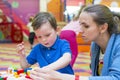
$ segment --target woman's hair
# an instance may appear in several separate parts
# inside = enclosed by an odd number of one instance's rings
[[[94,21],[99,25],[101,25],[105,23],[109,24],[108,25],[108,31],[110,35],[114,33],[120,33],[120,28],[119,30],[120,25],[118,24],[120,24],[120,20],[115,16],[113,16],[113,14],[107,6],[99,4],[95,4],[97,5],[90,5],[84,8],[83,11],[88,13],[92,16]]]
[[[48,12],[41,12],[37,14],[34,18],[32,24],[34,30],[36,30],[41,27],[41,25],[46,23],[49,22],[52,27],[52,28],[56,30],[57,29],[57,25],[55,17],[50,13]]]

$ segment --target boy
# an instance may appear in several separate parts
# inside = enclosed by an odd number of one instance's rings
[[[42,68],[48,68],[54,70],[56,70],[62,73],[74,74],[74,73],[70,65],[71,59],[71,52],[69,43],[65,40],[61,40],[57,35],[57,25],[56,20],[53,15],[47,12],[41,12],[39,13],[34,17],[32,25],[35,33],[38,40],[39,44],[38,44],[31,50],[30,54],[26,57],[24,50],[24,45],[22,44],[20,44],[17,46],[18,52],[20,56],[20,63],[22,68],[24,69],[29,67],[34,64],[38,62],[39,66]]]

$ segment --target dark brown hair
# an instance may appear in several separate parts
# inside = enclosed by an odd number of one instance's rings
[[[52,28],[56,30],[57,29],[57,25],[55,17],[50,13],[48,12],[41,12],[37,14],[36,15],[33,20],[32,25],[34,30],[36,30],[41,27],[42,24],[49,22],[52,27]]]
[[[105,23],[109,24],[108,25],[108,31],[110,35],[113,33],[120,33],[119,26],[120,28],[119,23],[120,23],[118,19],[116,21],[116,19],[113,15],[113,14],[109,8],[107,6],[99,4],[95,4],[97,5],[90,5],[84,8],[83,11],[87,12],[88,13],[92,16],[94,21],[99,25],[101,25]]]

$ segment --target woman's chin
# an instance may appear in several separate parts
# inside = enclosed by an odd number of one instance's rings
[[[85,44],[86,43],[90,43],[92,41],[86,40],[84,39]]]

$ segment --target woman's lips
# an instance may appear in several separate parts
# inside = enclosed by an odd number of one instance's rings
[[[85,36],[82,36],[82,38],[85,38]]]

